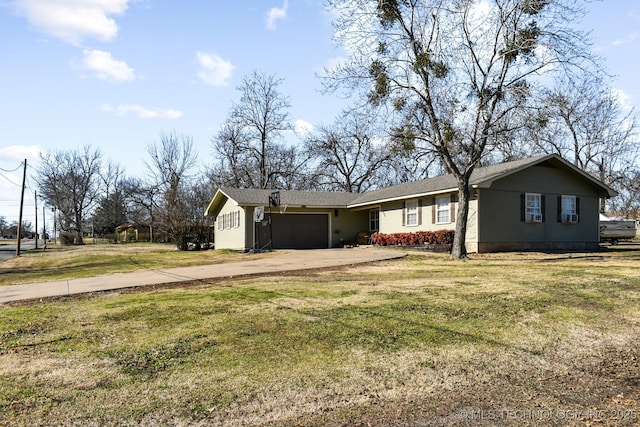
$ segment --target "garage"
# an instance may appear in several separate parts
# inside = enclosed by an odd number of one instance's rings
[[[328,248],[329,226],[329,216],[326,214],[281,214],[277,213],[272,215],[273,245],[273,249],[311,249]],[[266,214],[265,219],[260,225],[260,246],[265,246],[269,240],[269,225]]]

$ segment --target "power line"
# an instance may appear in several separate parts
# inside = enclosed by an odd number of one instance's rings
[[[25,186],[26,188],[32,191],[33,191],[37,190],[33,188],[32,189],[30,181],[30,177],[28,174],[26,177],[26,181]]]
[[[1,168],[0,167],[0,171],[7,172],[7,173],[11,173],[15,172],[23,166],[24,162],[25,161],[21,162],[20,163],[14,170],[8,170]]]
[[[17,183],[14,182],[6,176],[4,174],[0,173],[0,177],[2,177],[7,181],[12,184],[18,187],[21,187],[21,185]]]

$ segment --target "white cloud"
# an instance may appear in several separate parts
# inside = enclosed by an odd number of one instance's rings
[[[198,77],[206,83],[215,86],[227,86],[232,73],[235,67],[231,62],[222,58],[216,54],[197,51],[197,57],[198,63],[201,68],[197,73]]]
[[[17,165],[21,162],[27,159],[29,165],[33,166],[32,161],[33,160],[39,159],[39,154],[41,151],[40,147],[36,145],[27,146],[19,145],[0,147],[0,159],[2,159],[2,164],[4,169],[8,169],[13,162]]]
[[[270,9],[267,13],[266,24],[266,28],[270,30],[276,30],[278,21],[285,19],[287,15],[288,5],[288,0],[284,0],[283,6],[280,8],[275,7]]]
[[[626,110],[630,110],[634,107],[632,101],[631,103],[631,98],[627,93],[622,90],[618,89],[612,89],[611,92],[613,96],[617,99],[619,104],[622,108]]]
[[[94,72],[99,79],[117,82],[132,81],[136,78],[134,70],[128,66],[126,62],[114,59],[109,51],[93,50],[85,49],[83,52],[83,56],[82,67],[87,70]]]
[[[621,38],[613,41],[612,44],[614,46],[619,46],[627,44],[632,43],[640,38],[640,33],[636,32],[633,32],[628,34],[625,38]]]
[[[348,58],[345,56],[339,56],[335,57],[332,57],[327,59],[323,68],[325,71],[330,72],[338,70],[340,67],[345,66],[348,62]]]
[[[40,161],[39,155],[41,151],[40,147],[36,145],[29,146],[19,145],[14,145],[0,148],[0,200],[9,201],[16,201],[16,210],[15,214],[17,215],[18,202],[20,199],[20,191],[22,184],[24,169],[24,160],[27,160],[27,167],[28,178],[32,174],[39,165]],[[6,216],[7,212],[3,208],[3,212],[0,212],[0,216]]]
[[[20,14],[25,16],[32,26],[45,33],[74,45],[80,45],[84,38],[93,38],[103,41],[111,41],[117,36],[118,26],[112,16],[123,14],[132,0],[14,0],[11,4]]]
[[[294,133],[300,136],[304,136],[314,131],[314,126],[310,123],[304,120],[300,119],[298,119],[297,121],[296,119],[294,126]]]
[[[108,104],[104,104],[101,108],[103,112],[113,113],[119,116],[124,116],[130,113],[134,114],[143,119],[179,119],[183,114],[181,111],[170,109],[148,109],[137,104],[112,106]]]

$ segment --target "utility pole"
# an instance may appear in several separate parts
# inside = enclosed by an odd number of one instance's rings
[[[43,224],[42,228],[43,244],[43,250],[46,250],[47,242],[46,222],[45,211],[45,207],[43,202],[42,211],[42,216]]]
[[[54,239],[54,244],[57,245],[57,222],[56,224],[57,210],[55,206],[53,208],[52,206],[53,217],[54,235],[53,233]]]
[[[20,256],[21,237],[22,229],[22,217],[23,213],[24,193],[26,181],[27,158],[26,160],[25,158],[24,163],[23,180],[22,184],[21,195],[18,224],[17,229],[16,256]]]
[[[37,193],[34,189],[35,210],[35,249],[38,249],[38,217],[37,198]]]

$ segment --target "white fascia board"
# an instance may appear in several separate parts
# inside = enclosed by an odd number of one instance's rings
[[[294,208],[317,209],[346,209],[349,207],[346,205],[311,205],[291,204],[287,204],[287,208]],[[243,205],[245,207],[250,207],[263,206],[268,207],[268,203],[261,203],[263,204],[255,203],[248,203]],[[271,208],[280,208],[275,206]],[[280,206],[285,205],[281,204]]]
[[[445,194],[459,191],[455,186],[454,188],[440,190],[422,193],[418,193],[402,196],[394,197],[383,199],[377,199],[369,202],[354,204],[347,205],[348,208],[353,208],[366,206],[371,205],[378,205],[384,203],[402,200],[406,200],[428,196],[431,196],[441,194]]]
[[[229,196],[222,191],[223,190],[218,189],[212,198],[207,207],[205,210],[204,216],[209,216],[209,213],[213,206],[216,202],[217,199],[219,199],[219,195],[221,194],[229,200]]]

